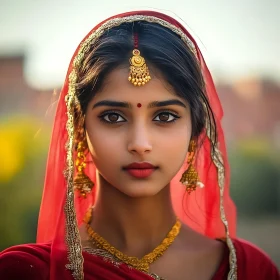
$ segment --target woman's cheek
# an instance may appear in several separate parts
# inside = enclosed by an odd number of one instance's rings
[[[89,133],[87,139],[88,139],[89,149],[92,155],[97,158],[103,157],[103,156],[108,158],[108,157],[112,156],[120,151],[121,141],[120,137],[116,136],[117,135],[112,136],[105,134],[100,133],[100,134],[93,136],[92,137]]]

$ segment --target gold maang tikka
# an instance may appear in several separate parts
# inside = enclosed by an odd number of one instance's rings
[[[197,187],[203,188],[204,186],[205,185],[201,182],[200,181],[199,176],[197,171],[194,167],[193,165],[195,153],[196,153],[196,144],[194,140],[191,140],[189,144],[188,152],[188,156],[187,161],[188,166],[187,170],[183,173],[181,178],[180,181],[182,184],[186,186],[186,190],[189,195],[192,191],[195,191]]]
[[[137,33],[134,33],[134,49],[132,52],[133,56],[130,59],[130,71],[128,79],[134,86],[138,86],[145,85],[151,78],[148,67],[145,62],[145,60],[140,54],[140,52],[138,48],[138,37]]]
[[[75,162],[76,168],[76,174],[74,178],[74,189],[79,192],[80,196],[86,198],[87,194],[90,193],[94,185],[90,178],[85,174],[84,170],[86,166],[86,161],[85,163],[86,157],[85,155],[86,145],[84,141],[80,141],[78,144],[77,149],[77,158]]]

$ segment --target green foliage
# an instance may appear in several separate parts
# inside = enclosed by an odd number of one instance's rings
[[[50,128],[46,125],[44,126],[35,120],[25,116],[19,116],[9,120],[2,120],[0,123],[0,160],[1,164],[0,179],[0,230],[1,234],[0,245],[0,250],[12,245],[17,244],[31,242],[35,242],[36,234],[37,220],[43,184],[47,152],[49,141]]]
[[[274,215],[279,213],[280,185],[280,171],[279,152],[270,150],[270,147],[267,142],[258,140],[248,140],[239,143],[234,150],[230,151],[229,156],[231,171],[231,195],[236,204],[239,215],[244,216]]]

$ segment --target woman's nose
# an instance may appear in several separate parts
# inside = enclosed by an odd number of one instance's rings
[[[143,125],[138,125],[134,126],[130,132],[130,135],[128,143],[128,151],[132,153],[136,153],[140,155],[143,155],[147,153],[152,151],[152,147],[150,139],[151,137],[147,128]]]

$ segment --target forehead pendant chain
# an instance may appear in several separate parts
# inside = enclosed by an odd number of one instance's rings
[[[128,79],[134,86],[141,86],[146,84],[151,78],[149,72],[149,70],[145,62],[145,60],[140,54],[140,52],[138,48],[138,34],[134,32],[134,49],[132,52],[133,56],[130,59],[130,71]]]

